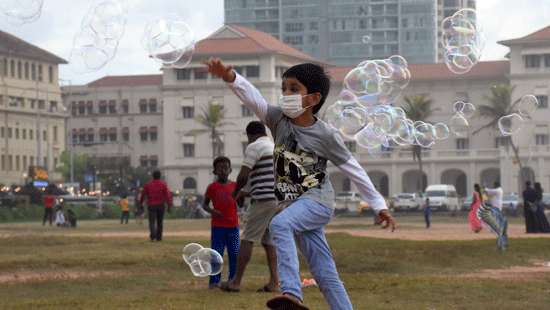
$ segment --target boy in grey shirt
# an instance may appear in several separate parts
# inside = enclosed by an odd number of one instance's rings
[[[331,309],[353,309],[343,284],[340,279],[324,233],[324,228],[330,220],[333,213],[332,204],[335,195],[326,170],[329,160],[339,168],[354,182],[360,193],[386,225],[395,228],[395,221],[389,213],[383,198],[376,190],[365,171],[351,155],[337,131],[315,116],[322,106],[329,92],[330,80],[320,66],[309,63],[293,66],[283,74],[282,92],[278,106],[269,105],[256,88],[241,76],[235,73],[231,66],[226,66],[218,59],[210,59],[206,64],[210,73],[223,79],[246,106],[253,111],[270,129],[275,141],[274,157],[275,181],[275,194],[280,203],[288,206],[273,218],[270,229],[277,254],[277,266],[283,295],[273,298],[266,303],[270,309],[309,309],[303,305],[296,239],[320,288]]]

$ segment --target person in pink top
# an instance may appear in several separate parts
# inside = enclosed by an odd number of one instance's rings
[[[153,176],[153,180],[143,186],[143,190],[140,199],[140,204],[141,206],[146,198],[147,203],[150,235],[150,241],[162,241],[163,225],[163,221],[166,204],[168,207],[168,212],[170,212],[172,205],[172,200],[171,193],[166,184],[160,180],[161,176],[161,171],[155,170],[152,175]]]
[[[480,208],[483,201],[481,190],[479,184],[475,184],[474,186],[474,190],[472,202],[471,207],[468,218],[469,223],[471,228],[475,233],[479,233],[482,229],[481,221],[477,215],[478,211],[479,207]]]

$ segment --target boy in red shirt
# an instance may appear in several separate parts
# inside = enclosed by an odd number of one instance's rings
[[[55,189],[55,185],[51,184],[46,188],[44,197],[43,198],[44,209],[45,211],[43,219],[43,226],[45,225],[46,221],[49,221],[49,225],[52,226],[53,216],[53,208],[56,203],[56,198],[54,195]]]
[[[203,207],[205,211],[211,213],[211,247],[215,250],[223,257],[225,246],[228,250],[229,264],[229,281],[234,278],[236,271],[237,258],[239,251],[240,242],[239,231],[239,223],[237,211],[237,202],[233,199],[232,194],[236,187],[236,183],[228,180],[228,176],[231,172],[231,163],[228,157],[220,156],[213,161],[214,175],[217,175],[217,180],[209,185],[205,194],[205,198]],[[221,274],[210,276],[209,288],[219,287],[221,278]],[[212,200],[213,208],[208,205]]]

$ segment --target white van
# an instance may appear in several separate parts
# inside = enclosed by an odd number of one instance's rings
[[[429,198],[429,204],[432,210],[443,210],[456,211],[460,210],[459,199],[454,185],[441,184],[439,185],[429,185],[426,189],[425,193],[427,198]]]

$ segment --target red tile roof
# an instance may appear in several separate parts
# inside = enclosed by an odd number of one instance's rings
[[[196,45],[195,55],[206,55],[210,56],[234,54],[238,55],[255,54],[266,54],[271,53],[290,56],[309,61],[320,62],[309,55],[294,48],[282,42],[269,34],[241,26],[230,24],[232,25],[226,25],[212,35],[198,42]],[[216,35],[225,29],[228,29],[236,33],[240,37],[232,38],[217,38]]]
[[[506,40],[500,41],[497,43],[508,46],[514,44],[531,43],[546,42],[550,43],[550,26],[548,26],[544,28],[520,38]]]
[[[0,54],[15,55],[19,57],[28,58],[32,59],[39,60],[56,64],[67,64],[67,61],[45,50],[27,42],[21,39],[6,32],[0,31]]]
[[[443,80],[454,79],[467,79],[500,78],[509,74],[509,61],[486,61],[478,63],[471,71],[462,75],[458,75],[451,72],[444,63],[432,64],[409,64],[409,69],[411,72],[411,81]],[[329,67],[327,71],[328,71],[333,81],[343,81],[345,76],[353,67]]]
[[[158,86],[162,85],[162,74],[152,74],[150,75],[132,75],[110,76],[106,76],[94,81],[87,84],[88,87],[115,87],[150,86]]]

